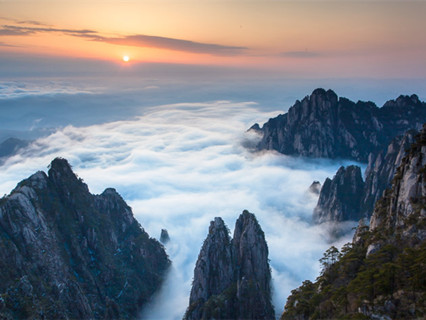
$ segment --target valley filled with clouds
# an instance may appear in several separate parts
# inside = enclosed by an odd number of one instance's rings
[[[165,248],[174,263],[162,291],[145,310],[150,316],[160,318],[181,318],[186,308],[196,259],[208,231],[209,222],[218,216],[223,218],[229,229],[233,229],[236,218],[245,208],[255,214],[266,235],[273,276],[273,298],[277,314],[281,313],[285,301],[291,290],[307,278],[314,279],[318,274],[320,268],[318,260],[331,243],[324,227],[311,225],[311,217],[317,198],[307,190],[314,179],[323,182],[326,177],[332,177],[339,166],[348,162],[297,158],[269,152],[254,152],[251,148],[259,138],[256,134],[246,130],[255,122],[261,123],[276,115],[278,111],[264,111],[258,104],[251,102],[214,101],[201,103],[184,103],[144,107],[142,115],[123,120],[85,126],[67,125],[37,139],[19,153],[7,159],[1,169],[0,193],[7,194],[22,180],[38,170],[44,170],[54,157],[67,158],[74,170],[88,185],[91,192],[98,194],[108,187],[116,188],[133,210],[135,216],[150,236],[159,239],[161,229],[167,229],[172,239]],[[339,239],[337,246],[351,239],[350,231],[347,236]],[[349,232],[353,224],[346,225]]]

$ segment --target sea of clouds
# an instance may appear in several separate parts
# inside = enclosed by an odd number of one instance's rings
[[[317,200],[316,196],[307,191],[314,179],[323,182],[326,177],[332,177],[340,165],[348,165],[343,161],[331,161],[290,157],[272,152],[254,152],[250,148],[259,138],[255,133],[246,131],[255,122],[263,123],[269,118],[278,115],[278,111],[265,111],[256,104],[250,102],[240,103],[224,101],[202,103],[186,103],[157,106],[143,109],[143,115],[130,119],[80,127],[68,126],[58,129],[51,134],[37,139],[24,151],[8,159],[0,169],[0,192],[7,195],[18,182],[38,170],[46,170],[47,165],[56,157],[67,158],[74,170],[88,185],[91,192],[99,195],[106,187],[115,187],[132,208],[136,218],[151,237],[159,238],[161,229],[167,229],[172,240],[165,246],[173,264],[163,288],[143,312],[142,317],[153,319],[181,319],[188,304],[194,266],[201,246],[208,233],[209,222],[218,216],[223,218],[232,233],[239,214],[245,209],[255,214],[264,232],[268,243],[273,282],[273,300],[277,315],[281,315],[287,296],[306,279],[314,280],[320,271],[319,260],[326,249],[332,244],[325,228],[310,224],[312,212]],[[350,240],[351,233],[333,243],[339,246]]]

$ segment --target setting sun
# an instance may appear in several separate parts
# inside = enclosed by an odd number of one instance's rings
[[[129,56],[125,55],[126,56],[123,56],[122,60],[125,62],[129,62],[130,59]]]

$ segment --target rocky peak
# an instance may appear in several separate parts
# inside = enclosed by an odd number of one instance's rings
[[[184,319],[202,319],[209,318],[211,310],[206,305],[210,298],[220,294],[230,287],[233,281],[234,273],[232,258],[231,240],[229,236],[229,232],[224,222],[220,217],[216,217],[210,224],[208,235],[204,242],[198,257],[194,271],[194,275],[192,287],[190,295],[190,302]],[[221,310],[229,316],[228,310]]]
[[[270,289],[270,275],[268,259],[268,249],[263,232],[255,216],[246,210],[245,209],[236,222],[232,242],[239,273],[239,278],[250,278],[255,280],[258,284],[262,286],[261,290],[268,292]]]
[[[347,220],[359,220],[361,200],[363,193],[364,183],[362,179],[361,171],[360,167],[352,165],[352,166],[345,167],[341,166],[331,181],[328,177],[323,185],[317,205],[314,210],[314,220],[316,223],[331,222],[339,222]]]
[[[184,319],[274,319],[274,313],[271,303],[270,281],[271,277],[268,259],[268,251],[263,232],[254,215],[245,210],[237,220],[232,241],[230,239],[228,230],[221,218],[215,218],[210,224],[209,233],[200,252],[194,271],[194,279],[190,297],[190,302]]]
[[[161,229],[160,240],[161,243],[166,244],[170,241],[170,237],[168,232],[167,229]]]
[[[331,90],[317,89],[301,101],[297,100],[287,113],[268,120],[263,126],[253,126],[252,129],[263,134],[262,138],[257,146],[258,150],[270,149],[284,154],[320,158],[340,158],[351,159],[361,162],[367,162],[369,154],[385,148],[395,136],[400,135],[410,129],[419,130],[421,126],[426,120],[426,104],[419,101],[417,96],[402,96],[385,104],[384,108],[379,108],[372,102],[359,102],[355,103],[345,98],[340,98]]]
[[[87,185],[80,179],[76,176],[67,160],[62,158],[56,158],[50,163],[49,168],[48,175],[49,179],[62,195],[70,201],[75,201],[72,199],[80,193],[85,195],[89,193]]]
[[[390,185],[395,173],[407,151],[413,142],[417,133],[415,130],[409,130],[404,134],[393,139],[387,147],[379,152],[370,154],[368,165],[365,172],[366,177],[363,189],[359,191],[361,196],[352,199],[361,202],[355,206],[358,215],[339,215],[336,210],[343,210],[343,207],[335,203],[336,200],[344,197],[340,192],[347,192],[346,190],[335,187],[331,188],[332,180],[328,179],[325,181],[324,186],[321,190],[318,204],[314,211],[314,219],[316,222],[333,221],[339,217],[344,220],[351,220],[356,221],[363,218],[370,218],[372,214],[376,201],[382,197],[383,193]],[[339,177],[341,183],[347,183],[353,186],[355,181],[362,180],[359,174],[355,174],[343,173],[341,167],[333,180]],[[352,182],[348,179],[348,175],[353,177]],[[341,201],[351,201],[351,199],[346,199]]]
[[[418,237],[422,241],[426,238],[426,234],[423,229],[419,234],[415,225],[426,221],[426,202],[425,204],[426,195],[426,123],[417,138],[416,142],[412,144],[405,157],[402,159],[401,164],[396,171],[395,176],[392,182],[392,188],[386,191],[383,198],[377,203],[370,222],[370,230],[374,230],[378,228],[384,228],[397,232],[401,232],[403,236],[413,236]]]
[[[110,317],[127,319],[136,317],[141,306],[149,300],[160,285],[164,274],[170,263],[163,247],[143,230],[134,218],[130,208],[114,189],[108,189],[100,196],[91,195],[86,185],[78,179],[65,159],[55,159],[50,166],[49,177],[44,172],[38,172],[20,183],[11,194],[0,201],[0,291],[3,307],[0,308],[0,318],[12,319],[16,318],[83,319],[106,318]]]
[[[421,102],[416,94],[414,94],[410,96],[406,95],[401,95],[395,100],[390,100],[385,103],[383,107],[386,108],[399,107],[418,106],[422,106],[422,102]]]
[[[309,192],[315,195],[319,195],[322,187],[321,183],[318,181],[313,181],[313,182],[310,186],[308,190],[309,190]]]

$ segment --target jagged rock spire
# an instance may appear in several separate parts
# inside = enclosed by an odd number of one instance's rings
[[[237,220],[232,241],[229,236],[229,232],[221,218],[216,218],[211,222],[208,235],[200,252],[194,271],[194,279],[190,297],[190,302],[184,319],[274,319],[274,313],[271,301],[270,283],[271,277],[268,259],[268,250],[263,232],[254,215],[245,210]]]

